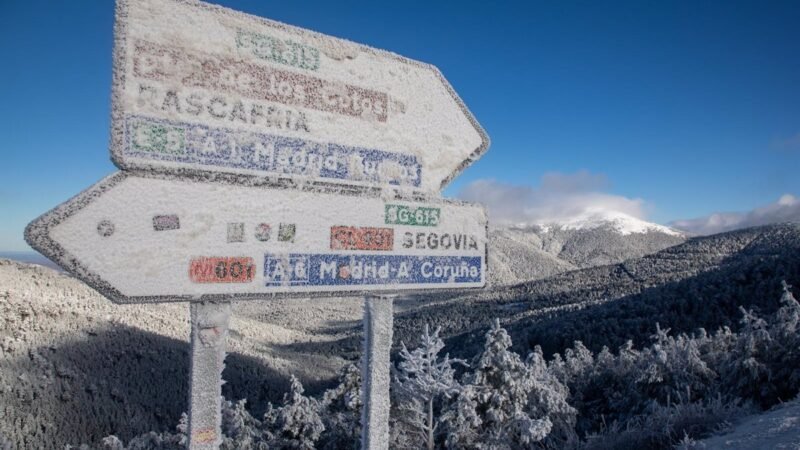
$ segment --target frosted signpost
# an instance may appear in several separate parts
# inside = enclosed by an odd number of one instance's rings
[[[25,237],[32,246],[116,303],[191,301],[192,349],[189,436],[191,448],[217,448],[221,441],[219,397],[231,300],[280,297],[365,296],[364,409],[362,447],[385,448],[388,444],[388,396],[393,294],[436,289],[483,288],[486,277],[487,218],[481,206],[441,199],[438,191],[487,149],[489,139],[435,67],[380,50],[200,2],[185,0],[122,0],[117,3],[112,101],[111,155],[121,169],[28,225]]]

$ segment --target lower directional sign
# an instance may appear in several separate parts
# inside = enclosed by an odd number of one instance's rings
[[[29,244],[117,303],[257,298],[273,295],[383,292],[480,287],[485,286],[486,260],[486,212],[478,205],[438,200],[411,201],[262,186],[251,186],[160,176],[116,173],[31,223],[25,233]]]

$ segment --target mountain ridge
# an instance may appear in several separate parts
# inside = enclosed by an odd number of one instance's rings
[[[520,226],[496,226],[489,229],[489,281],[492,286],[510,285],[520,282],[546,278],[567,271],[622,262],[630,258],[639,257],[685,242],[687,237],[683,234],[664,226],[643,221],[622,213],[590,214],[566,221],[552,221],[546,224],[536,224]]]
[[[516,338],[514,343],[525,346],[529,342],[540,344],[552,353],[577,340],[617,344],[625,332],[620,325],[619,335],[611,339],[586,337],[607,334],[604,321],[624,316],[632,328],[630,336],[640,338],[649,334],[640,327],[652,327],[658,316],[665,317],[676,331],[690,332],[701,326],[711,331],[722,325],[737,326],[739,306],[757,306],[768,312],[774,306],[772,300],[779,297],[780,281],[784,279],[791,284],[800,285],[800,224],[777,224],[694,238],[652,254],[618,263],[564,272],[547,278],[522,282],[485,291],[477,295],[439,296],[433,294],[414,299],[395,320],[395,336],[410,345],[416,342],[415,332],[425,323],[442,328],[442,334],[454,348],[470,348],[479,342],[483,332],[497,316]],[[690,311],[705,311],[718,312],[721,317],[692,317]],[[660,307],[666,308],[685,322],[667,317]],[[627,309],[621,313],[611,304],[620,302]],[[645,320],[645,310],[653,320]],[[466,349],[453,354],[468,354]]]

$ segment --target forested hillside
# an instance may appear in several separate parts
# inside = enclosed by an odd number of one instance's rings
[[[562,353],[546,359],[539,347],[522,354],[512,351],[512,338],[496,320],[483,336],[481,348],[467,359],[454,359],[443,353],[444,344],[437,330],[425,326],[419,336],[419,347],[411,349],[402,344],[395,366],[392,392],[391,449],[552,449],[589,450],[704,448],[700,440],[757,411],[798,395],[800,379],[800,307],[787,284],[781,283],[782,294],[773,300],[776,312],[766,317],[740,307],[738,333],[726,327],[711,332],[701,329],[692,334],[673,334],[657,324],[646,345],[637,348],[630,340],[616,350],[606,347],[595,353],[578,341]],[[359,447],[359,371],[351,365],[340,374],[339,385],[318,398],[306,396],[300,383],[292,376],[291,388],[279,404],[269,406],[262,418],[251,415],[243,402],[226,402],[223,409],[224,449],[300,448],[345,449]],[[131,440],[127,446],[113,435],[104,440],[105,450],[185,449],[186,419],[180,422],[175,433],[146,433]],[[782,422],[781,427],[794,426],[792,422]]]
[[[483,333],[494,317],[499,317],[519,346],[541,345],[546,354],[561,351],[577,339],[596,351],[604,345],[615,347],[629,339],[639,342],[652,333],[653,324],[657,321],[679,332],[690,332],[699,327],[713,329],[725,325],[735,326],[738,306],[755,307],[769,314],[775,307],[769,300],[779,293],[781,279],[800,286],[800,224],[787,224],[753,228],[693,239],[653,254],[616,264],[568,272],[551,277],[491,291],[475,296],[430,296],[413,300],[414,307],[409,307],[395,319],[395,335],[413,343],[415,332],[423,323],[440,326],[452,352],[474,353]]]

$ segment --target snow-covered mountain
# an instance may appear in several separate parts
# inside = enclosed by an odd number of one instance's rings
[[[584,214],[565,220],[544,222],[536,224],[505,227],[496,227],[490,231],[489,254],[490,282],[495,285],[502,285],[542,278],[575,269],[618,263],[631,258],[643,256],[686,241],[686,236],[668,227],[644,221],[623,213],[604,211],[589,211]]]
[[[622,235],[640,234],[649,233],[660,233],[679,237],[683,237],[682,233],[669,227],[645,221],[624,213],[620,212],[601,210],[588,210],[585,212],[575,217],[558,221],[546,222],[537,225],[544,231],[548,231],[552,229],[569,230],[576,231],[581,230],[610,229],[615,231]]]

